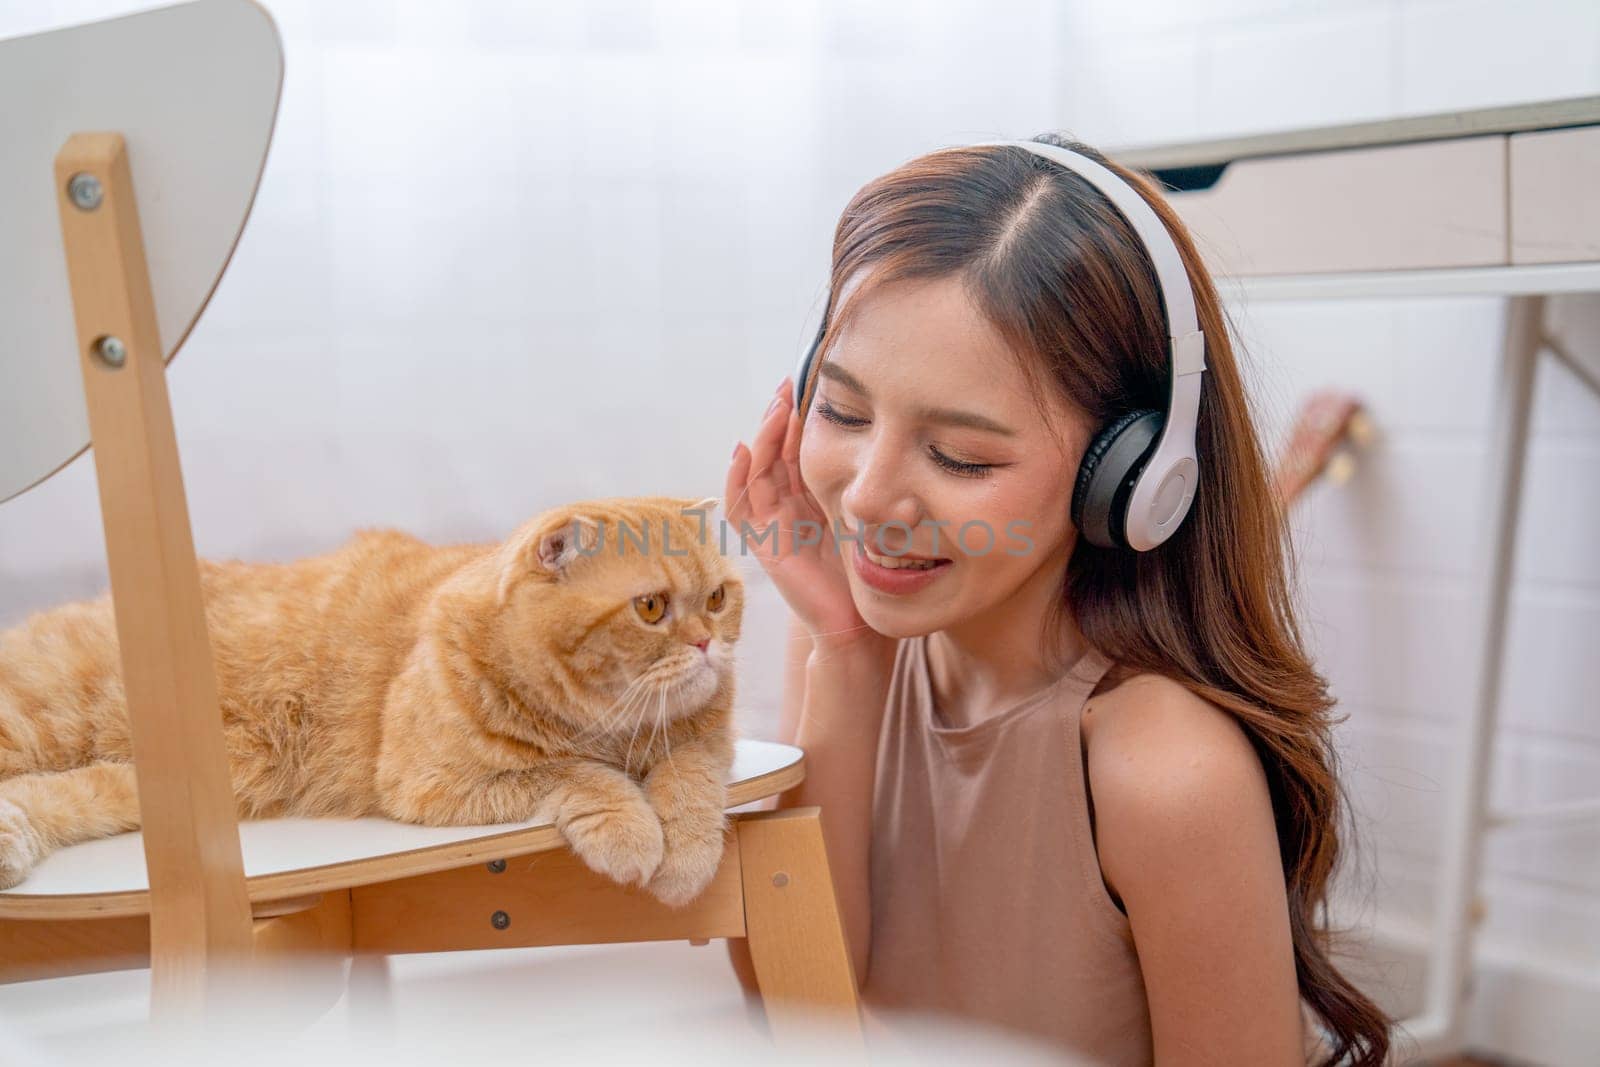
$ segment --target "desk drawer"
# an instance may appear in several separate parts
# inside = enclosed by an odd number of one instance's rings
[[[1511,208],[1511,256],[1514,264],[1550,263],[1600,260],[1600,125],[1511,135],[1510,142]]]
[[[1188,225],[1213,269],[1225,274],[1256,275],[1502,265],[1508,262],[1506,136],[1496,135],[1366,148],[1244,159],[1228,164],[1215,184],[1203,190],[1170,194],[1171,201]]]

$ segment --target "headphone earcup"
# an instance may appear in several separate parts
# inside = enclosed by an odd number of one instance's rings
[[[1080,464],[1071,500],[1071,517],[1080,531],[1091,543],[1108,548],[1129,548],[1124,535],[1127,500],[1134,484],[1159,435],[1164,420],[1161,411],[1137,410],[1123,415],[1099,432],[1091,441]]]

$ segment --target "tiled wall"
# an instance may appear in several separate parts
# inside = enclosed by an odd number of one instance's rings
[[[873,175],[936,145],[1062,128],[1110,148],[1600,92],[1600,3],[1317,0],[996,0],[907,4],[646,2],[531,4],[267,0],[285,40],[286,78],[278,126],[253,215],[220,290],[169,374],[197,543],[203,555],[287,559],[331,548],[360,525],[396,525],[433,539],[495,538],[543,507],[583,496],[651,492],[718,495],[733,440],[749,438],[770,391],[792,365],[818,314],[832,227],[849,194]],[[1299,519],[1306,610],[1322,661],[1343,700],[1345,762],[1373,858],[1352,885],[1381,923],[1400,929],[1425,918],[1450,765],[1448,742],[1472,695],[1470,603],[1501,308],[1489,299],[1263,305],[1238,311],[1266,431],[1275,438],[1300,392],[1330,382],[1360,389],[1382,433],[1349,485],[1317,487]],[[1504,804],[1575,798],[1600,789],[1600,564],[1592,532],[1600,526],[1600,402],[1549,360],[1540,366],[1494,794]],[[1583,991],[1600,970],[1600,828],[1505,833],[1488,849],[1486,945]],[[0,511],[0,625],[105,582],[91,463],[87,459]],[[784,610],[748,560],[754,596],[742,656],[747,730],[767,734],[775,723]],[[0,36],[128,11],[140,4],[78,2],[0,4]],[[1556,1063],[1593,1015],[1539,1020],[1526,1040],[1492,1028],[1480,1038]]]

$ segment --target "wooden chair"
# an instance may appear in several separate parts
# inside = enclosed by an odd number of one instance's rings
[[[673,939],[746,938],[775,1037],[821,1014],[859,1037],[857,994],[815,807],[735,814],[719,874],[701,898],[677,910],[589,871],[548,824],[429,828],[374,819],[237,822],[164,369],[220,280],[252,204],[274,123],[283,67],[278,35],[266,11],[247,0],[204,0],[0,44],[0,99],[6,100],[8,137],[0,174],[0,381],[16,387],[0,390],[0,501],[41,482],[93,442],[144,831],[56,852],[0,900],[0,981],[150,964],[154,1014],[180,1018],[216,1003],[223,977],[271,956],[318,952],[370,954]],[[728,791],[730,808],[779,793],[803,779],[803,753],[790,746],[741,740]]]

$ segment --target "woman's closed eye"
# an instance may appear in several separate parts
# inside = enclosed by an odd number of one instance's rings
[[[931,444],[928,448],[929,456],[940,466],[951,473],[964,477],[985,478],[998,465],[965,461],[947,455]],[[869,420],[845,415],[829,403],[826,399],[817,398],[817,413],[826,420],[844,428],[853,429],[867,425]]]

